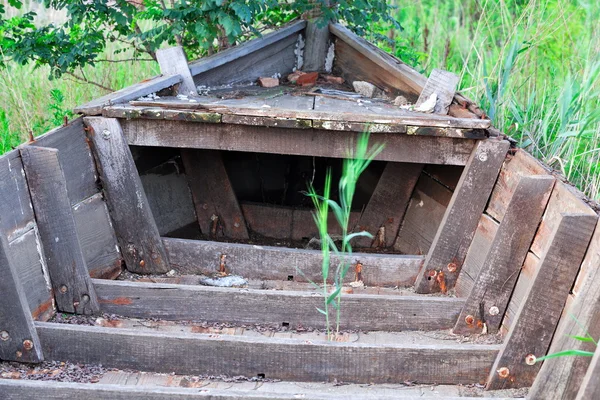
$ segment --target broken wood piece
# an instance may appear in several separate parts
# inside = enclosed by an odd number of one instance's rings
[[[335,84],[340,85],[344,83],[345,81],[343,77],[325,74],[320,76],[326,81],[331,84]]]
[[[295,83],[299,86],[310,86],[315,85],[319,75],[318,72],[308,72],[303,74],[302,74],[297,77]]]
[[[198,94],[192,75],[190,71],[185,53],[182,47],[178,46],[164,49],[158,49],[156,52],[156,58],[159,64],[163,76],[167,76],[178,75],[182,77],[182,81],[177,91],[180,94],[195,96]]]
[[[459,81],[459,77],[453,73],[439,69],[434,69],[431,73],[415,105],[415,109],[417,110],[433,99],[433,105],[427,107],[427,109],[431,108],[432,111],[425,111],[444,115],[448,114],[449,108],[453,100]]]
[[[83,314],[95,314],[99,308],[93,285],[91,283],[87,265],[82,250],[71,205],[68,197],[66,182],[62,167],[59,161],[57,150],[41,147],[25,146],[20,149],[21,155],[34,209],[36,221],[51,282],[58,310],[63,312]]]
[[[259,86],[267,88],[270,88],[279,86],[279,80],[278,78],[270,77],[260,77],[257,82]]]
[[[84,122],[91,128],[86,133],[93,147],[93,153],[97,163],[100,177],[115,231],[127,269],[132,272],[146,274],[157,274],[169,271],[167,255],[162,244],[158,230],[130,150],[124,137],[119,121],[115,119],[96,117],[87,117]]]

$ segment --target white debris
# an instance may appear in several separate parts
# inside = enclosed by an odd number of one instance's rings
[[[177,99],[182,100],[188,100],[188,96],[183,94],[178,94],[177,97]]]
[[[355,281],[348,284],[353,288],[363,288],[365,286],[362,280],[360,281]]]
[[[172,269],[173,270],[168,271],[166,274],[167,276],[172,277],[176,275],[176,271]]]
[[[270,77],[275,79],[279,79],[281,78],[281,74],[278,72],[274,74]]]
[[[151,101],[158,100],[161,98],[155,93],[151,93],[146,96],[143,96],[137,99],[139,101]]]
[[[213,278],[205,278],[201,279],[200,283],[204,285],[210,286],[223,287],[240,287],[245,286],[249,283],[246,279],[240,276],[233,275],[229,275],[229,276]]]
[[[335,46],[333,42],[329,47],[325,61],[325,69],[327,73],[331,73],[332,71],[335,55]]]
[[[353,87],[356,92],[364,96],[365,97],[372,98],[377,96],[381,91],[374,85],[368,82],[364,81],[354,81],[353,83]]]
[[[394,101],[394,105],[399,106],[404,106],[410,103],[408,101],[404,96],[399,95],[401,96],[397,96]]]
[[[199,95],[203,96],[207,96],[209,93],[210,92],[210,88],[204,85],[199,85],[201,86],[197,86],[197,90]]]
[[[304,61],[303,60],[303,53],[305,45],[305,42],[303,36],[299,33],[294,52],[296,56],[296,64],[295,69],[297,70],[301,70],[303,66]]]
[[[432,94],[429,98],[414,109],[414,111],[416,111],[426,113],[432,113],[434,110],[436,105],[437,99],[437,95],[436,93],[432,93]]]

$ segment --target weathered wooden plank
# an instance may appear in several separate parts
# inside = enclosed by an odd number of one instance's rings
[[[72,210],[68,197],[66,182],[58,156],[58,151],[54,149],[30,146],[20,148],[21,155],[34,208],[35,216],[56,301],[59,311],[83,314],[91,314],[100,310],[90,278],[79,240]]]
[[[550,346],[549,353],[571,350],[595,351],[596,345],[590,342],[582,342],[573,338],[573,336],[592,336],[596,341],[600,334],[600,284],[600,267],[600,224],[597,224],[594,234],[587,251],[580,270],[576,285],[578,289],[572,302],[565,308],[555,335]],[[529,393],[530,397],[534,399],[571,399],[575,398],[580,387],[584,387],[583,380],[591,361],[590,357],[562,357],[545,360]],[[600,391],[596,396],[586,397],[591,399],[600,396]]]
[[[190,72],[195,76],[208,71],[232,62],[236,60],[261,50],[289,36],[296,34],[306,27],[306,21],[300,20],[292,23],[273,32],[266,34],[259,38],[248,41],[236,46],[218,53],[212,56],[202,58],[189,64]]]
[[[3,303],[0,309],[0,359],[24,362],[39,362],[44,360],[42,349],[27,302],[26,295],[21,285],[15,263],[13,262],[11,253],[5,235],[0,233],[0,272],[2,276],[0,280],[0,291],[3,297]]]
[[[535,356],[541,356],[547,353],[552,337],[580,265],[583,259],[597,220],[595,215],[563,213],[551,240],[551,245],[540,261],[540,268],[536,271],[533,282],[523,300],[490,375],[487,388],[494,389],[531,386],[541,366],[533,362]]]
[[[417,107],[421,105],[431,97],[435,93],[437,100],[433,112],[437,114],[447,115],[448,113],[450,104],[452,103],[459,82],[459,78],[456,74],[440,69],[433,69],[415,105]]]
[[[291,330],[299,327],[324,329],[324,319],[322,314],[316,311],[317,306],[323,308],[323,297],[316,295],[318,291],[306,292],[225,288],[116,281],[94,280],[103,312],[137,318],[158,318],[168,320],[199,321],[244,324],[289,325]],[[434,297],[416,298],[412,296],[345,294],[343,300],[344,305],[341,311],[340,328],[364,331],[392,331],[449,329],[453,326],[465,300],[446,297]]]
[[[295,52],[297,41],[297,35],[289,35],[262,48],[260,51],[249,53],[242,57],[239,57],[227,63],[200,73],[196,73],[196,64],[191,64],[190,69],[194,78],[195,84],[199,87],[205,86],[209,88],[230,85],[239,85],[253,83],[260,77],[270,77],[275,75],[286,76],[293,71],[296,66],[297,60]]]
[[[173,121],[138,120],[121,120],[123,131],[128,143],[132,145],[189,148],[199,148],[221,150],[316,156],[324,157],[345,158],[348,150],[357,139],[358,133],[352,132],[329,131],[301,129],[284,129],[222,124],[202,124]],[[452,138],[430,137],[418,137],[385,133],[375,133],[371,135],[371,143],[385,143],[385,148],[375,159],[384,161],[441,164],[465,165],[474,146],[475,141]]]
[[[478,223],[480,216],[484,210],[509,147],[509,141],[488,140],[479,142],[473,151],[450,202],[444,216],[428,254],[425,264],[416,281],[415,287],[418,293],[427,293],[439,291],[444,291],[444,286],[448,289],[453,289]]]
[[[163,246],[129,148],[123,136],[118,120],[98,117],[86,117],[85,122],[91,128],[88,132],[88,136],[92,144],[114,228],[127,267],[131,272],[146,273],[163,273],[169,271],[167,256]]]
[[[182,273],[203,274],[211,274],[219,271],[221,263],[224,262],[227,272],[253,279],[267,279],[284,280],[291,279],[299,281],[322,281],[322,260],[320,250],[302,250],[279,247],[247,245],[239,244],[162,238],[170,257],[171,267]],[[412,285],[423,260],[421,256],[407,256],[376,254],[353,253],[349,261],[354,265],[358,262],[362,264],[362,281],[368,286],[408,287]],[[356,279],[352,269],[347,276],[347,283]],[[332,262],[332,267],[337,264],[335,258]]]
[[[326,59],[330,42],[330,36],[328,24],[320,21],[318,16],[310,16],[310,19],[308,19],[305,31],[305,46],[303,56],[303,61],[304,63],[302,69],[305,71],[320,71],[322,72],[326,70]]]
[[[29,231],[9,243],[9,248],[13,262],[15,266],[21,287],[23,288],[32,317],[36,320],[46,321],[51,318],[54,312],[53,301],[50,286],[50,282],[43,256],[39,236],[38,238],[37,227],[33,226]]]
[[[494,237],[479,273],[475,277],[470,294],[454,329],[454,333],[480,333],[485,324],[489,332],[497,332],[499,328],[520,270],[538,226],[554,184],[554,178],[547,175],[523,176],[515,190],[503,220],[500,224]]]
[[[438,182],[449,189],[454,191],[459,181],[463,171],[465,167],[457,166],[437,165],[431,164],[424,167],[424,172]]]
[[[94,400],[192,400],[196,399],[225,400],[288,400],[292,398],[301,398],[307,400],[346,400],[355,388],[343,387],[340,394],[322,390],[330,388],[299,385],[295,384],[287,391],[272,391],[264,390],[266,385],[262,383],[256,384],[261,388],[241,389],[204,387],[200,390],[196,388],[170,387],[136,385],[130,385],[107,383],[98,383],[94,384],[48,381],[18,380],[1,379],[0,384],[0,391],[6,396],[6,400],[62,400],[66,398]],[[395,390],[393,394],[381,394],[370,385],[364,392],[358,393],[361,399],[371,400],[413,399],[423,392],[423,388],[415,386],[414,391],[408,392],[405,386],[400,390]],[[480,400],[480,398],[457,396],[444,396],[443,400]],[[498,400],[514,400],[514,398],[494,398]],[[382,390],[393,391],[386,385]],[[141,375],[140,380],[148,376]],[[285,385],[281,383],[277,386]]]
[[[394,249],[405,254],[427,254],[434,239],[444,215],[446,208],[450,201],[452,196],[452,191],[439,183],[426,174],[422,174],[418,181],[412,196],[398,235],[394,244]]]
[[[134,330],[45,323],[35,323],[47,358],[114,367],[158,372],[211,375],[252,376],[260,375],[272,379],[285,379],[295,381],[338,381],[362,383],[384,383],[411,381],[442,384],[446,383],[459,384],[477,383],[485,378],[498,351],[498,345],[478,345],[450,343],[446,345],[433,345],[397,344],[389,346],[345,343],[316,342],[258,337],[162,333]]]
[[[98,191],[96,183],[97,177],[96,169],[91,154],[89,146],[86,141],[82,117],[72,121],[68,126],[55,129],[37,138],[31,145],[49,148],[53,148],[59,150],[59,159],[63,169],[67,183],[67,188],[71,205],[75,204],[93,195]]]
[[[596,350],[596,352],[590,363],[590,365],[581,384],[581,387],[577,395],[576,400],[580,400],[595,399],[600,398],[600,381],[598,378],[600,375],[600,350]]]
[[[157,120],[187,121],[192,122],[220,123],[222,118],[221,114],[217,113],[197,111],[175,110],[169,110],[157,107],[140,107],[125,105],[118,105],[104,108],[102,114],[105,117],[114,118],[135,119],[139,118]]]
[[[251,125],[271,127],[307,129],[312,127],[312,121],[308,120],[292,118],[274,118],[255,116],[243,116],[230,114],[222,115],[222,122],[226,123],[242,125]]]
[[[375,238],[379,230],[383,229],[383,244],[371,238],[363,237],[357,239],[356,246],[361,247],[368,247],[377,244],[376,248],[392,246],[396,238],[414,189],[423,168],[423,164],[387,163],[374,191],[358,223],[358,231],[367,231]]]
[[[102,194],[99,193],[73,206],[73,215],[80,244],[90,277],[95,278],[99,278],[112,279],[120,273],[122,268],[122,258],[117,241]]]
[[[161,74],[164,76],[176,76],[178,75],[183,79],[177,90],[177,93],[195,96],[198,94],[192,75],[190,71],[185,53],[182,47],[178,46],[177,47],[173,47],[156,50],[156,58],[161,70]]]
[[[245,220],[232,187],[219,151],[207,150],[185,149],[181,151],[181,155],[189,185],[192,195],[200,228],[202,232],[212,238],[222,238],[245,239],[249,238]]]
[[[0,229],[3,234],[7,236],[7,240],[12,241],[30,229],[34,223],[34,216],[26,180],[18,150],[7,153],[0,158],[0,216]]]
[[[104,107],[133,100],[175,85],[180,83],[184,79],[180,76],[176,75],[174,76],[158,76],[108,94],[83,105],[76,107],[73,112],[86,115],[100,115]]]
[[[483,214],[481,218],[473,239],[466,256],[461,272],[458,277],[455,288],[455,292],[457,296],[463,298],[469,296],[473,288],[475,282],[481,270],[485,264],[487,256],[497,232],[499,224],[486,214]]]
[[[418,97],[426,83],[426,78],[399,60],[384,52],[338,23],[333,23],[329,25],[331,33],[340,39],[335,42],[336,55],[335,60],[336,67],[353,77],[347,81],[366,80],[384,89],[391,94],[403,94],[410,100],[415,101]]]
[[[546,168],[536,159],[524,150],[518,148],[513,156],[507,156],[491,196],[486,212],[497,221],[502,221],[509,203],[518,184],[521,176],[534,175],[547,175],[551,172]]]

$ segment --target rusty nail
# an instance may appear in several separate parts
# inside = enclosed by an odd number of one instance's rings
[[[457,266],[456,263],[452,262],[447,265],[447,266],[448,271],[451,272],[455,272],[457,270]]]
[[[220,257],[220,261],[219,270],[220,273],[224,273],[226,272],[225,268],[226,262],[226,254],[222,254]]]
[[[10,336],[7,331],[1,331],[0,334],[0,339],[3,341],[7,341],[10,337]]]
[[[490,306],[489,313],[490,315],[495,316],[499,314],[499,308],[496,306],[492,306],[491,308]]]
[[[23,348],[28,351],[30,351],[34,346],[33,342],[30,340],[28,339],[23,341]]]
[[[81,297],[83,303],[87,303],[91,300],[90,299],[89,295],[85,294]]]
[[[69,288],[65,285],[61,285],[59,289],[62,294],[63,294],[67,293],[68,289]]]
[[[359,262],[357,262],[355,268],[355,281],[357,282],[362,281],[362,264]]]
[[[509,376],[510,372],[508,368],[507,367],[503,367],[499,369],[498,368],[497,372],[500,378],[505,379]]]
[[[139,265],[142,267],[146,266],[145,265],[145,261],[142,259],[141,261],[140,259]]]
[[[526,356],[525,361],[527,365],[531,365],[530,366],[535,364],[537,360],[536,356],[532,355],[534,354],[530,354]]]
[[[472,315],[468,315],[465,317],[465,321],[468,325],[472,325],[474,322],[474,317]]]
[[[429,276],[431,277],[435,277],[437,275],[437,271],[435,270],[430,270],[428,273]]]

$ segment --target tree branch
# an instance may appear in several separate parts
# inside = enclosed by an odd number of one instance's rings
[[[93,85],[102,89],[109,92],[113,92],[116,90],[115,89],[108,87],[96,82],[88,80],[87,78],[80,76],[79,76],[74,73],[70,72],[66,72],[64,73],[70,76],[71,76],[77,80],[84,83]]]

